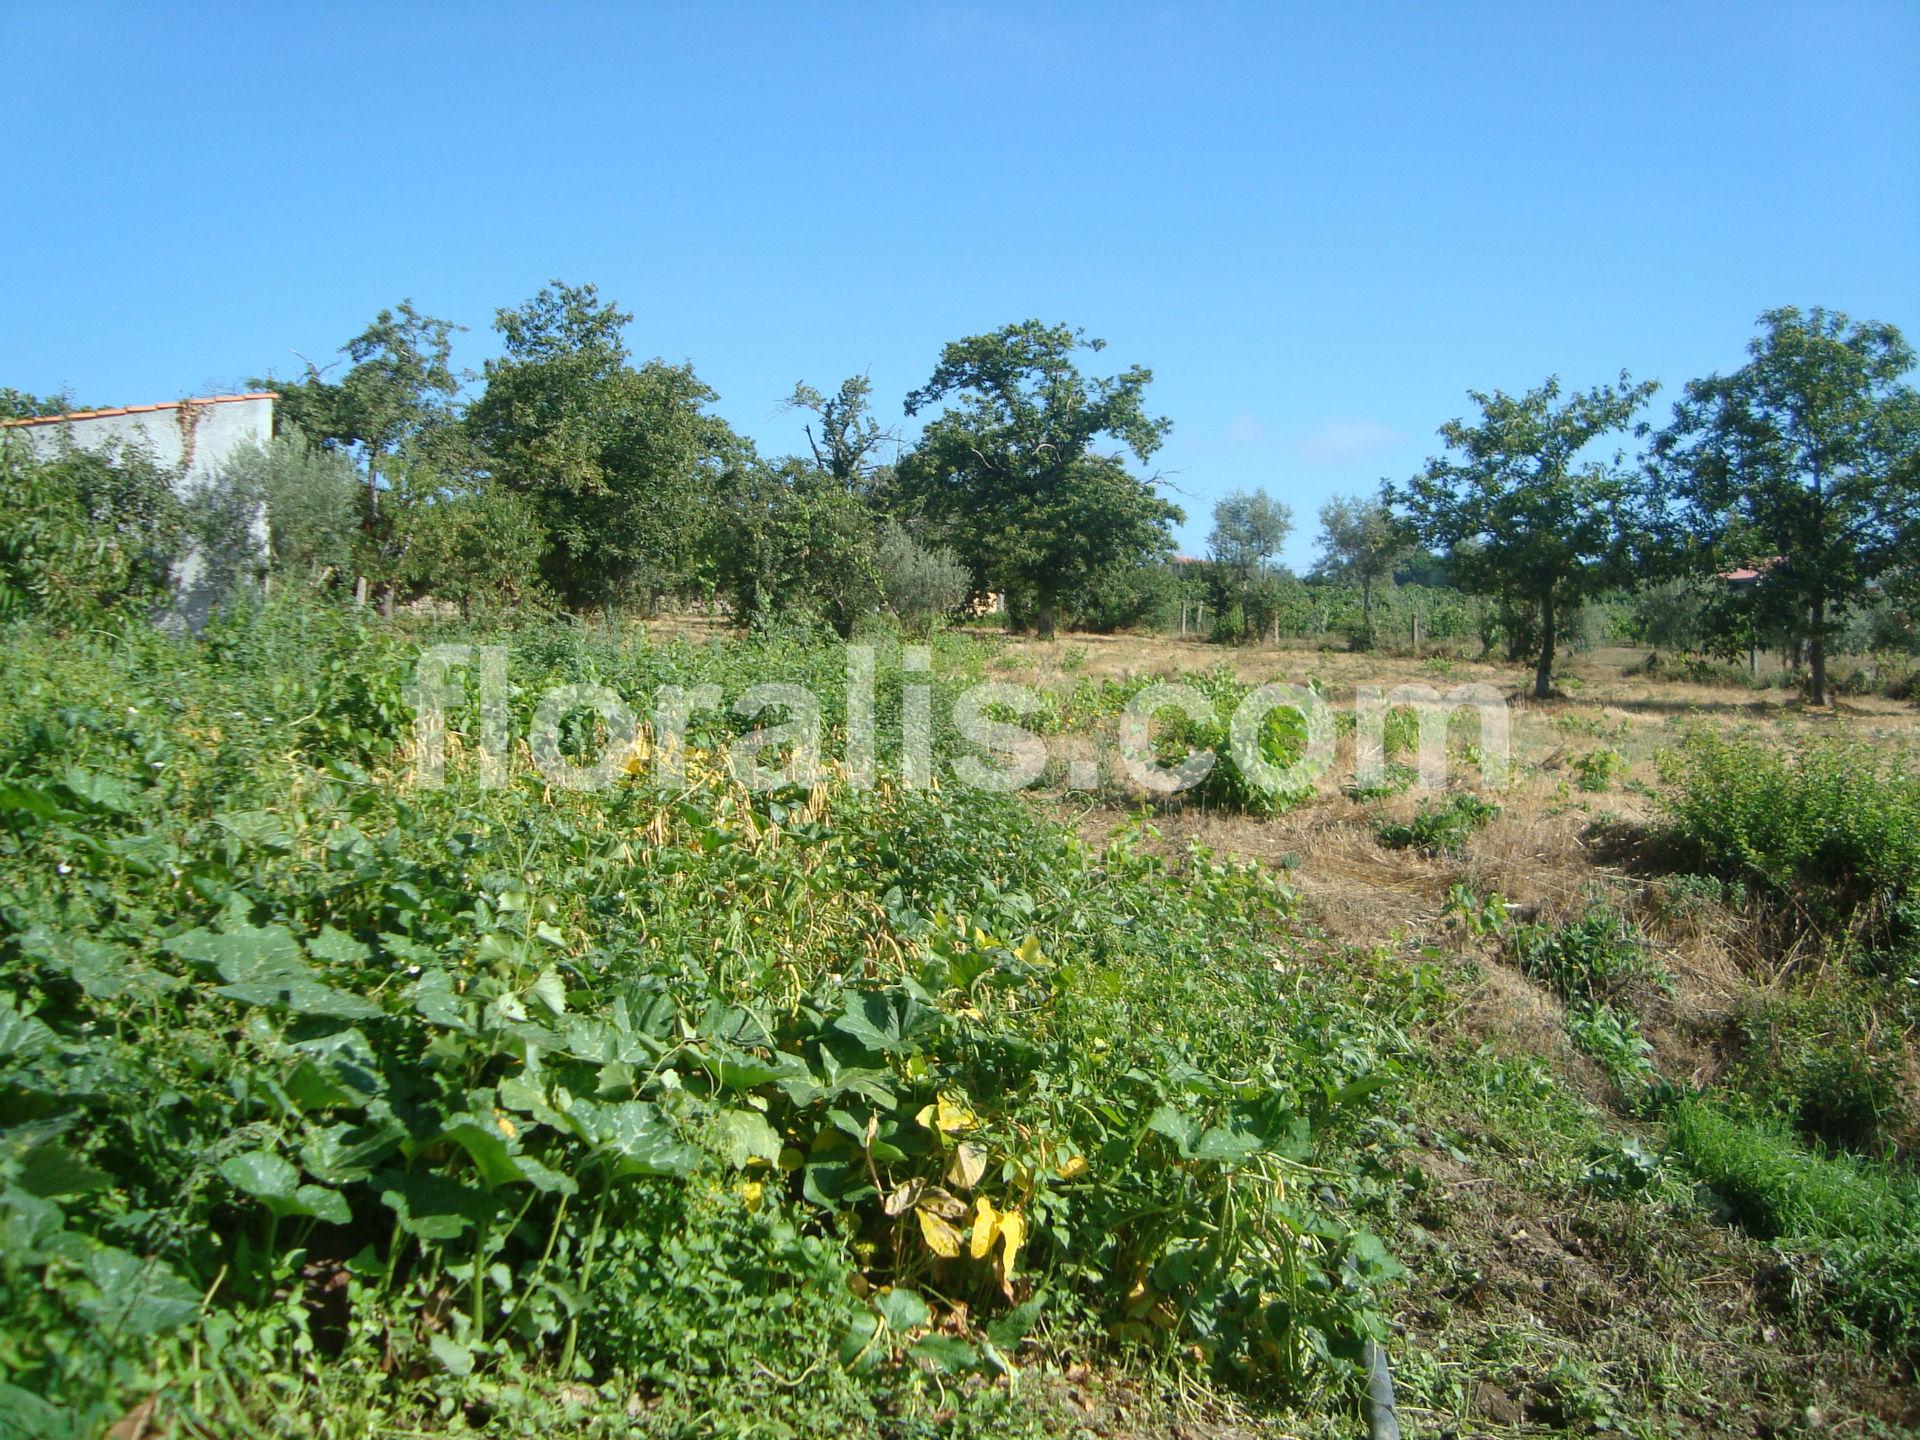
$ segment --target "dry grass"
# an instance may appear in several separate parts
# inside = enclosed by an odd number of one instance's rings
[[[1220,853],[1283,868],[1313,923],[1338,943],[1356,946],[1444,944],[1476,961],[1480,978],[1463,1005],[1461,1023],[1495,1046],[1540,1056],[1597,1099],[1607,1090],[1594,1067],[1566,1045],[1560,1003],[1505,963],[1499,945],[1467,938],[1444,914],[1454,885],[1509,901],[1516,919],[1563,924],[1602,898],[1632,916],[1650,937],[1673,988],[1637,997],[1658,1067],[1677,1080],[1710,1081],[1722,1071],[1728,1024],[1746,1000],[1805,962],[1813,939],[1788,940],[1760,929],[1753,917],[1710,905],[1675,914],[1663,905],[1637,850],[1656,811],[1657,759],[1690,725],[1740,733],[1789,749],[1814,736],[1841,732],[1878,745],[1920,746],[1920,707],[1880,698],[1849,699],[1829,708],[1806,707],[1792,691],[1709,686],[1631,674],[1640,652],[1607,649],[1574,658],[1551,701],[1531,700],[1524,668],[1461,658],[1363,655],[1321,649],[1217,646],[1174,637],[1070,636],[1053,640],[996,639],[989,669],[996,677],[1067,689],[1081,678],[1177,677],[1226,665],[1244,683],[1316,680],[1335,706],[1350,702],[1357,686],[1485,684],[1510,697],[1512,780],[1496,798],[1502,811],[1454,857],[1384,849],[1375,836],[1380,820],[1404,821],[1432,797],[1417,790],[1375,802],[1350,799],[1338,787],[1353,771],[1352,740],[1344,736],[1317,800],[1268,820],[1189,807],[1164,809],[1156,821],[1171,849],[1195,840]],[[1124,797],[1074,808],[1083,833],[1098,841],[1132,814]],[[1604,748],[1622,761],[1608,790],[1591,794],[1579,788],[1578,760]],[[1062,737],[1062,752],[1086,753],[1081,737]],[[1455,752],[1453,774],[1479,779]]]

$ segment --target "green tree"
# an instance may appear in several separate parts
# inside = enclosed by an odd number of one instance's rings
[[[1316,577],[1345,579],[1359,584],[1362,598],[1362,647],[1370,649],[1376,640],[1373,619],[1373,590],[1380,581],[1391,583],[1395,571],[1414,549],[1411,532],[1383,500],[1334,498],[1320,509],[1320,557],[1315,566]]]
[[[717,489],[728,472],[747,463],[748,453],[731,428],[704,408],[717,398],[690,367],[655,359],[635,368],[622,335],[632,316],[600,297],[595,286],[569,286],[556,279],[520,308],[497,311],[495,324],[506,353],[485,365],[485,389],[467,413],[467,428],[497,480],[532,500],[550,544],[545,569],[554,590],[576,606],[654,599],[695,580]]]
[[[71,402],[70,397],[64,395],[41,397],[10,387],[0,386],[0,420],[48,417],[70,412],[80,408]]]
[[[871,409],[871,382],[865,375],[847,378],[833,395],[826,395],[804,383],[797,384],[784,408],[806,410],[816,417],[804,427],[815,466],[846,490],[869,492],[881,465],[878,458],[883,449],[898,445],[898,433],[879,424]]]
[[[1215,601],[1219,613],[1226,618],[1237,611],[1241,618],[1240,637],[1264,634],[1277,613],[1277,590],[1269,573],[1270,563],[1294,528],[1291,508],[1260,491],[1235,491],[1222,498],[1214,508],[1208,549],[1219,581]]]
[[[770,464],[750,456],[746,462],[730,468],[720,490],[720,513],[711,544],[718,588],[728,597],[737,620],[745,626],[780,619],[825,621],[843,636],[851,633],[855,620],[874,609],[882,598],[873,565],[874,519],[859,496],[846,490],[831,473],[792,456]]]
[[[356,438],[365,449],[368,478],[368,513],[370,521],[378,514],[379,475],[384,462],[399,446],[451,421],[458,383],[451,367],[451,335],[466,328],[422,314],[406,298],[396,310],[382,310],[371,325],[344,346],[353,363],[341,383]]]
[[[1789,307],[1763,313],[1748,363],[1732,374],[1690,382],[1670,424],[1654,441],[1652,467],[1666,516],[1682,535],[1697,572],[1754,564],[1764,569],[1753,596],[1761,610],[1788,608],[1809,645],[1809,696],[1816,705],[1827,702],[1827,644],[1847,614],[1920,543],[1920,396],[1905,378],[1915,364],[1914,350],[1891,324],[1857,323],[1840,313]]]
[[[23,436],[0,429],[0,620],[39,611],[68,624],[112,606],[150,604],[166,596],[183,533],[185,510],[173,487],[173,476],[135,447],[83,449],[65,439],[45,455],[36,455]]]
[[[885,605],[909,631],[925,635],[939,619],[957,612],[969,598],[972,582],[966,566],[950,548],[923,545],[906,527],[893,519],[882,519],[875,539],[874,568]]]
[[[983,588],[1006,590],[1014,600],[1031,599],[1041,635],[1053,635],[1059,598],[1114,564],[1139,562],[1170,548],[1169,528],[1182,514],[1127,468],[1124,453],[1143,463],[1159,448],[1171,422],[1148,415],[1143,399],[1152,371],[1135,365],[1116,377],[1088,379],[1075,365],[1075,353],[1105,348],[1076,329],[1028,321],[948,344],[930,380],[906,398],[908,416],[943,404],[900,467],[899,486],[907,502],[938,527],[974,569]],[[1120,443],[1120,455],[1096,452],[1101,437]]]
[[[1450,420],[1439,432],[1452,454],[1433,458],[1402,492],[1389,486],[1384,498],[1403,507],[1423,543],[1449,550],[1455,583],[1469,592],[1530,604],[1538,619],[1534,696],[1549,696],[1559,616],[1566,607],[1634,577],[1638,488],[1622,453],[1588,458],[1590,445],[1634,426],[1634,416],[1657,388],[1656,382],[1633,383],[1624,371],[1617,384],[1564,395],[1557,377],[1521,396],[1470,391],[1481,412],[1478,421]]]
[[[350,572],[359,528],[360,479],[349,458],[342,451],[321,448],[296,431],[275,435],[265,447],[245,447],[232,457],[222,478],[227,486],[264,504],[268,523],[270,560],[273,571],[311,586]]]

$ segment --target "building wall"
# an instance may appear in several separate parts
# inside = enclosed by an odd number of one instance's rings
[[[175,474],[175,489],[183,494],[219,474],[236,452],[248,445],[265,446],[272,437],[273,395],[249,395],[65,416],[7,426],[22,437],[36,456],[51,456],[68,444],[89,451],[123,447],[139,450],[158,466]],[[206,568],[203,557],[190,547],[175,566],[175,617],[196,629],[218,598],[203,581]],[[250,530],[264,560],[270,540],[264,508],[255,517]]]
[[[178,472],[177,484],[184,490],[218,473],[241,445],[265,445],[272,436],[273,397],[264,396],[206,401],[55,419],[18,427],[36,454],[48,455],[67,443],[89,450],[122,445],[138,448],[160,467]]]

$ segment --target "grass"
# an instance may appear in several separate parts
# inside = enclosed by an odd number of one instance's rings
[[[1706,1101],[1684,1101],[1674,1114],[1669,1144],[1741,1226],[1809,1257],[1817,1267],[1821,1304],[1901,1354],[1912,1354],[1920,1336],[1920,1191],[1910,1175],[1846,1157],[1811,1153],[1775,1124],[1732,1116]]]

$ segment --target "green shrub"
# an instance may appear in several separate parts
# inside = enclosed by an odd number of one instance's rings
[[[1612,1080],[1624,1089],[1636,1084],[1644,1084],[1653,1078],[1652,1047],[1642,1036],[1637,1021],[1631,1012],[1603,1001],[1587,1001],[1576,1004],[1569,1009],[1566,1020],[1568,1036],[1576,1048],[1597,1062]]]
[[[1473,836],[1499,813],[1499,806],[1470,795],[1458,794],[1437,805],[1424,805],[1409,822],[1380,822],[1376,833],[1380,844],[1389,848],[1411,848],[1433,853],[1458,854]]]
[[[42,613],[57,623],[71,625],[115,606],[145,607],[165,597],[181,541],[184,516],[170,476],[137,449],[97,452],[66,446],[38,459],[17,436],[0,431],[0,621]]]
[[[1800,1130],[1805,1137],[1829,1146],[1864,1152],[1882,1149],[1901,1113],[1899,1047],[1874,1038],[1879,1029],[1873,998],[1834,981],[1811,991],[1768,996],[1747,1006],[1738,1017],[1741,1056],[1730,1078],[1745,1094]]]
[[[950,548],[923,546],[910,532],[892,519],[881,522],[874,548],[873,561],[881,594],[889,610],[910,630],[923,634],[937,621],[956,613],[966,602],[972,590],[972,576],[964,564]]]
[[[1609,748],[1601,748],[1581,754],[1573,763],[1578,779],[1578,788],[1585,792],[1600,793],[1610,790],[1616,777],[1625,767],[1624,757],[1618,752]]]
[[[1684,865],[1749,885],[1803,909],[1814,924],[1851,926],[1869,950],[1907,942],[1900,918],[1913,896],[1920,895],[1920,776],[1905,757],[1842,742],[1811,741],[1792,757],[1775,748],[1696,732],[1662,762],[1667,837]]]
[[[1615,1000],[1634,982],[1665,979],[1664,973],[1649,954],[1644,940],[1629,920],[1603,903],[1592,903],[1580,918],[1556,928],[1530,924],[1517,927],[1507,942],[1517,965],[1530,977],[1546,983],[1567,1003],[1603,1004]]]

